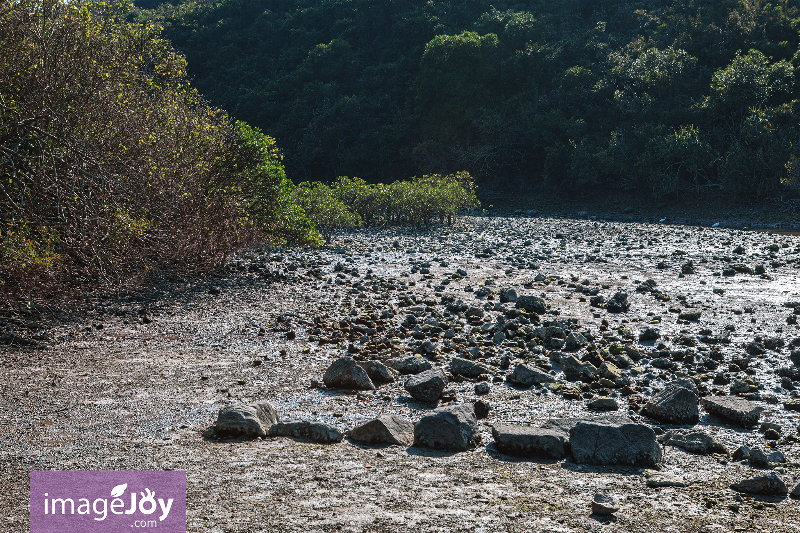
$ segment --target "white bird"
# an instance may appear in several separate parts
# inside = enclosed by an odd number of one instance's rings
[[[719,224],[721,223],[717,222],[713,224],[712,227],[714,228],[719,227]]]
[[[658,221],[661,223],[665,222],[667,220],[666,216],[665,218],[663,218],[660,220]]]

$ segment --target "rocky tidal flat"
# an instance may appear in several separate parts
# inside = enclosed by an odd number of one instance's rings
[[[188,471],[188,531],[793,531],[800,531],[800,329],[800,239],[797,235],[704,227],[517,216],[464,218],[429,233],[387,227],[337,236],[332,248],[317,250],[259,250],[237,256],[203,284],[182,285],[150,298],[135,294],[100,301],[77,322],[37,330],[34,317],[3,317],[2,376],[0,469],[10,473],[0,495],[0,532],[27,530],[28,471],[54,469],[175,469]]]

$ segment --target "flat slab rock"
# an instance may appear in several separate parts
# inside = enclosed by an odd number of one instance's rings
[[[497,449],[504,454],[522,457],[556,459],[564,458],[568,454],[569,446],[568,434],[558,430],[523,426],[516,426],[504,424],[498,424],[492,427],[492,433]]]
[[[519,385],[525,387],[529,387],[533,385],[540,385],[546,383],[553,383],[557,381],[555,377],[542,370],[535,367],[521,363],[516,365],[513,371],[509,373],[506,379],[509,383]]]
[[[215,426],[215,434],[221,437],[248,437],[253,438],[266,437],[271,426],[277,422],[278,418],[277,410],[270,404],[266,402],[259,402],[247,405],[235,405],[223,407],[219,412]]]
[[[269,436],[276,437],[281,436],[306,440],[322,444],[340,443],[345,435],[339,429],[333,426],[319,422],[301,421],[278,422],[270,427]]]
[[[581,464],[606,465],[621,465],[653,467],[662,461],[662,451],[652,427],[643,424],[639,424],[624,418],[613,420],[581,421],[569,430],[569,440],[574,462]]]
[[[421,418],[414,428],[414,445],[444,451],[464,451],[475,448],[481,441],[473,406],[465,404],[454,405],[437,409],[434,413]]]
[[[743,398],[734,396],[708,396],[701,399],[701,404],[706,411],[712,414],[741,426],[747,428],[757,425],[760,417],[761,411],[760,407]]]
[[[348,436],[351,440],[365,444],[372,445],[380,445],[384,444],[393,445],[410,446],[414,440],[414,425],[412,421],[402,416],[392,415],[386,414],[379,417],[354,428],[348,432]]]
[[[731,487],[735,491],[749,494],[762,495],[785,495],[789,492],[785,483],[774,471],[769,474],[745,479],[737,483],[732,484]]]
[[[705,432],[697,430],[675,430],[667,433],[658,439],[665,444],[677,447],[694,454],[708,455],[714,453],[727,454],[728,450],[724,445]]]
[[[450,367],[450,372],[454,375],[459,375],[470,378],[475,378],[483,374],[492,374],[493,372],[488,366],[462,358],[455,357],[451,360]]]

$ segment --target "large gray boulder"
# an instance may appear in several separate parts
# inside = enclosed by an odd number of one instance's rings
[[[270,436],[275,437],[281,436],[301,439],[323,444],[337,443],[342,441],[344,435],[339,429],[334,426],[319,422],[301,421],[289,421],[285,422],[279,422],[271,426],[269,433]]]
[[[758,423],[761,411],[760,407],[741,397],[729,396],[709,396],[701,399],[701,404],[706,411],[712,414],[746,428],[754,426]]]
[[[414,423],[402,416],[385,414],[352,429],[348,433],[348,437],[354,441],[370,445],[379,445],[383,444],[409,446],[413,443],[414,437]]]
[[[538,314],[546,314],[546,307],[545,302],[542,298],[534,296],[519,296],[516,301],[515,307],[530,312]]]
[[[521,426],[515,426],[504,424],[498,424],[492,427],[492,433],[497,449],[501,452],[508,455],[524,457],[554,459],[561,459],[567,455],[569,446],[568,435],[558,430]]]
[[[466,404],[461,404],[437,409],[434,413],[423,417],[414,427],[414,445],[438,450],[451,451],[464,451],[475,448],[481,439],[478,429],[473,407]]]
[[[583,362],[573,355],[562,355],[559,362],[561,368],[564,373],[565,377],[569,381],[593,381],[597,373],[597,368],[589,362]]]
[[[225,406],[219,411],[215,427],[215,433],[222,437],[266,437],[269,431],[270,426],[277,422],[278,416],[277,410],[270,404],[266,402],[261,402],[248,405]]]
[[[467,359],[457,357],[453,357],[450,364],[450,371],[454,376],[459,375],[470,378],[475,378],[483,374],[491,374],[494,372],[489,367],[481,363],[471,361]]]
[[[557,381],[555,377],[535,367],[524,364],[517,364],[512,372],[507,375],[506,379],[509,383],[527,387],[534,385],[540,385],[546,383],[553,383]]]
[[[643,409],[642,414],[665,423],[674,424],[697,424],[699,420],[699,399],[696,394],[687,388],[678,384],[669,384],[664,390],[653,396]]]
[[[397,371],[388,367],[381,362],[372,360],[374,361],[368,361],[358,362],[357,364],[366,371],[371,381],[376,385],[395,383]]]
[[[757,495],[776,495],[780,496],[788,494],[788,489],[785,483],[774,471],[768,474],[745,479],[737,483],[732,484],[731,488],[738,492]]]
[[[635,423],[624,418],[607,420],[585,421],[577,423],[570,431],[569,438],[573,459],[576,463],[600,465],[623,465],[651,467],[661,462],[662,458],[661,448],[657,441],[654,431],[647,425]]]
[[[351,357],[345,356],[337,359],[327,369],[323,377],[323,381],[327,387],[340,389],[357,390],[375,390],[375,387],[366,370],[359,366]]]
[[[405,388],[413,398],[419,401],[429,403],[433,403],[437,402],[448,382],[447,375],[439,368],[434,368],[410,377],[405,382]]]

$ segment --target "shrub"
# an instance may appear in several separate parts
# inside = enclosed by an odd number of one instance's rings
[[[36,291],[36,297],[42,296],[41,276],[60,279],[64,288],[85,281],[115,286],[157,266],[183,271],[204,271],[218,264],[230,251],[257,241],[314,240],[313,228],[300,210],[290,204],[291,189],[273,140],[242,123],[234,124],[225,113],[208,105],[189,85],[185,73],[186,61],[161,37],[158,25],[124,22],[128,6],[94,1],[18,0],[0,6],[0,230],[0,275],[6,294]]]
[[[338,230],[355,226],[360,224],[360,217],[349,210],[347,205],[338,198],[332,188],[327,185],[317,182],[313,183],[303,182],[294,191],[294,202],[303,208],[305,212],[324,238],[326,243],[330,243],[333,233]]]

